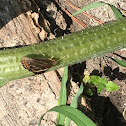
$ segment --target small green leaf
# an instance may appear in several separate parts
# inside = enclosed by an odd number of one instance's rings
[[[59,112],[59,113],[63,114],[68,117],[75,122],[77,126],[96,126],[96,125],[93,121],[80,111],[70,106],[62,105],[63,106],[58,106],[53,108],[48,111],[48,112],[51,111]],[[40,118],[38,125],[39,126],[40,126],[41,121],[43,117],[43,116],[47,113],[43,114]]]
[[[93,94],[92,90],[90,88],[86,87],[85,90],[87,94],[87,95],[92,96]]]
[[[101,84],[100,79],[100,77],[98,76],[93,75],[89,78],[91,78],[91,82],[95,85]]]
[[[107,83],[107,79],[105,78],[100,78],[100,82],[105,85]]]
[[[91,82],[95,85],[104,84],[108,83],[107,82],[106,78],[100,78],[99,76],[93,75],[89,78],[91,78]]]
[[[90,78],[90,76],[89,75],[85,75],[85,78],[84,76],[83,81],[85,84],[89,82]]]
[[[107,84],[106,82],[106,90],[109,91],[114,91],[119,89],[119,86],[115,83],[111,81],[110,80]]]
[[[99,84],[97,88],[97,93],[99,93],[103,90],[105,89],[103,88],[107,87],[103,84]]]

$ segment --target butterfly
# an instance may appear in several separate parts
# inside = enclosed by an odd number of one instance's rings
[[[57,62],[51,58],[35,58],[23,57],[23,60],[21,62],[24,68],[36,74],[43,73],[53,66],[57,64]]]

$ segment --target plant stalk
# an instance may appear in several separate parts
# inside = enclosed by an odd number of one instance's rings
[[[0,86],[12,80],[18,79],[31,76],[34,75],[34,74],[26,69],[24,69],[21,63],[21,61],[23,57],[39,58],[51,58],[53,55],[54,57],[53,59],[57,61],[56,65],[51,67],[49,70],[55,70],[61,67],[68,66],[72,65],[73,64],[79,63],[92,58],[112,52],[126,47],[126,18],[122,18],[122,19],[106,23],[98,26],[85,29],[85,30],[74,33],[61,37],[48,41],[43,42],[38,44],[28,46],[17,48],[0,50]],[[45,57],[42,55],[43,53]]]

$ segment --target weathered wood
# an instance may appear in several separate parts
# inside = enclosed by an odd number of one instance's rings
[[[44,19],[42,14],[39,13],[39,9],[40,10],[36,3],[35,4],[34,0],[1,0],[0,3],[0,47],[10,47],[22,45],[27,45],[39,42],[41,40],[45,40],[50,31],[49,27],[48,26],[48,21]],[[41,26],[38,22],[40,18],[41,20]]]

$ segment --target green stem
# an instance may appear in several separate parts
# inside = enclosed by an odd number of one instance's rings
[[[66,66],[73,65],[71,64],[79,63],[88,59],[94,58],[94,57],[106,54],[119,49],[126,47],[126,18],[122,18],[122,19],[101,25],[96,27],[92,27],[85,30],[70,34],[63,37],[61,37],[45,42],[41,42],[43,43],[23,47],[19,48],[11,49],[0,50],[0,84],[2,85],[11,80],[13,80],[26,77],[33,75],[33,73],[28,71],[29,70],[24,69],[21,63],[22,57],[26,56],[31,57],[43,57],[42,53],[46,55],[44,56],[49,58],[54,55],[54,58],[57,62],[58,63],[49,70],[54,70],[61,67]]]

